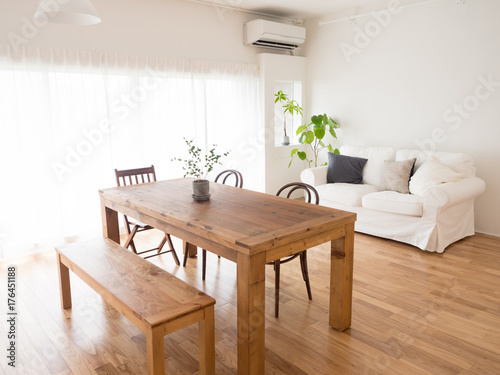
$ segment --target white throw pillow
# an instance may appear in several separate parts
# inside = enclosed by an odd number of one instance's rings
[[[427,190],[432,187],[443,183],[459,181],[464,176],[463,173],[456,172],[447,166],[441,163],[437,159],[433,158],[431,160],[424,162],[411,178],[410,180],[409,187],[410,193],[422,197]]]

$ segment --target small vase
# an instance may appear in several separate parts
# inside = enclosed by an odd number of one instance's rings
[[[194,200],[199,201],[204,201],[209,200],[210,196],[209,189],[210,185],[208,180],[196,180],[192,182],[193,186],[193,194],[192,196]]]
[[[283,145],[285,146],[290,144],[289,136],[283,136],[282,142],[282,146]]]

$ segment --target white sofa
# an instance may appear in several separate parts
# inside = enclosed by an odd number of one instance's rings
[[[485,182],[476,176],[472,157],[461,153],[431,152],[425,153],[419,150],[399,150],[383,147],[342,146],[340,150],[341,155],[359,157],[369,159],[363,169],[363,184],[327,183],[327,167],[308,168],[301,173],[301,180],[315,187],[319,193],[321,205],[357,213],[356,231],[411,244],[423,250],[442,253],[447,246],[460,239],[474,234],[474,199],[485,190]],[[415,171],[427,160],[432,157],[464,176],[459,181],[439,184],[430,188],[421,196],[410,194],[403,194],[393,191],[380,191],[380,184],[384,167],[384,160],[400,161],[416,158]]]

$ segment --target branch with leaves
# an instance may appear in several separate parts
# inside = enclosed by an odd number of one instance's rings
[[[338,139],[334,129],[341,127],[333,119],[325,114],[322,115],[316,115],[311,117],[311,121],[309,124],[305,124],[299,127],[296,132],[298,137],[300,134],[299,141],[300,144],[308,144],[310,147],[313,155],[313,159],[308,158],[307,153],[296,148],[291,151],[291,159],[288,167],[290,167],[296,156],[301,160],[306,160],[311,168],[311,163],[314,163],[314,167],[317,167],[317,161],[319,153],[324,149],[327,148],[329,152],[339,154],[339,150],[330,144],[325,144],[323,140],[328,131],[332,136],[333,138]],[[327,163],[322,164],[326,165]]]
[[[283,124],[284,136],[287,136],[286,125],[286,119],[287,113],[293,116],[295,112],[296,115],[300,114],[302,117],[302,109],[299,104],[296,100],[289,100],[288,95],[283,93],[280,89],[275,95],[275,103],[280,102],[280,103],[284,102],[283,106]]]
[[[206,153],[202,158],[202,150],[198,147],[194,145],[194,140],[190,140],[183,138],[188,147],[188,152],[190,156],[188,159],[174,158],[171,161],[179,161],[184,163],[183,169],[185,172],[184,177],[190,175],[194,177],[196,181],[206,179],[207,174],[212,171],[215,165],[218,164],[222,165],[220,160],[223,156],[226,157],[230,152],[229,150],[221,155],[215,153],[216,144],[213,144],[213,148],[209,150],[207,155]]]

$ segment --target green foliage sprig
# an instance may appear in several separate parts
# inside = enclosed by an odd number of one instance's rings
[[[194,177],[196,181],[206,179],[207,174],[212,171],[215,165],[218,164],[222,165],[220,160],[223,156],[226,157],[230,152],[229,150],[221,155],[215,153],[216,144],[213,144],[213,148],[208,151],[208,154],[202,155],[202,150],[198,147],[194,145],[194,140],[190,140],[183,138],[188,147],[189,158],[185,159],[173,157],[172,161],[179,161],[184,163],[183,169],[185,172],[184,177],[190,175]]]
[[[296,100],[289,100],[288,95],[283,93],[280,89],[275,95],[275,103],[280,102],[280,103],[284,102],[283,106],[283,116],[284,120],[283,124],[284,136],[287,136],[286,127],[286,117],[288,112],[292,117],[294,113],[302,115],[302,109],[299,104]]]
[[[338,139],[334,129],[338,128],[341,126],[330,117],[325,114],[321,115],[311,116],[311,121],[309,124],[305,124],[299,127],[296,132],[298,137],[300,134],[299,141],[300,144],[308,144],[312,151],[314,159],[309,159],[305,151],[299,151],[298,147],[291,151],[291,159],[288,167],[290,167],[296,155],[301,160],[306,160],[311,168],[311,163],[314,163],[314,167],[317,167],[317,160],[319,152],[325,148],[328,148],[329,152],[339,154],[339,151],[336,147],[334,150],[332,144],[325,144],[323,140],[328,131],[332,136],[333,138]],[[322,164],[326,165],[327,163]]]

